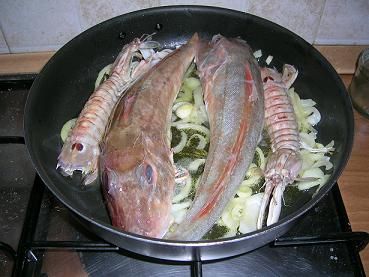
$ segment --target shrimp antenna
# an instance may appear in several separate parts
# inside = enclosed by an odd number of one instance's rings
[[[152,36],[153,36],[157,33],[155,32],[151,34],[143,34],[140,38],[141,43],[140,45],[140,49],[151,49],[160,48],[161,46],[161,44],[159,42],[155,41],[152,40]]]
[[[144,42],[148,40],[152,40],[152,38],[155,34],[156,36],[156,32],[151,33],[153,34],[144,34],[140,37],[140,41]]]

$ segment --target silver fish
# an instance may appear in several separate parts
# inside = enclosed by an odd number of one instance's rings
[[[197,59],[198,68],[204,92],[204,99],[209,117],[210,131],[210,146],[203,173],[193,202],[184,220],[176,228],[173,233],[168,234],[168,239],[187,240],[199,240],[207,233],[220,217],[227,204],[235,194],[245,176],[247,169],[253,158],[255,150],[263,128],[264,110],[264,103],[262,83],[260,75],[260,70],[249,46],[242,39],[228,39],[220,35],[215,35],[209,45],[204,45],[199,52]]]

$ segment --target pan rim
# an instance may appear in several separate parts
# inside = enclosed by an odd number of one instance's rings
[[[279,227],[290,223],[304,214],[318,203],[329,191],[338,179],[348,162],[352,149],[354,134],[354,123],[353,112],[350,98],[348,96],[345,100],[351,105],[351,109],[347,111],[349,116],[347,119],[349,123],[346,149],[346,153],[342,159],[340,168],[330,178],[331,182],[324,185],[318,194],[303,205],[298,209],[280,220],[277,223],[259,230],[242,235],[222,239],[201,241],[179,241],[151,238],[119,230],[111,225],[98,219],[94,219],[88,216],[82,211],[78,209],[58,190],[58,186],[52,181],[33,149],[31,139],[29,132],[29,119],[25,116],[24,121],[24,131],[25,141],[32,163],[38,174],[50,191],[65,205],[74,213],[90,223],[96,225],[106,231],[131,239],[162,245],[176,247],[195,247],[199,248],[213,246],[236,243],[247,238],[252,238],[262,233],[267,233],[272,232]],[[292,35],[301,44],[312,46],[299,36],[285,28],[275,23],[263,18],[250,14],[239,11],[217,7],[204,6],[198,5],[176,5],[174,6],[165,6],[136,11],[115,17],[100,23],[86,30],[71,40],[55,53],[38,75],[31,88],[25,106],[25,115],[30,112],[32,105],[34,93],[31,93],[33,88],[37,87],[43,72],[52,66],[57,56],[62,54],[66,46],[98,28],[110,22],[118,20],[122,17],[135,17],[141,15],[143,11],[148,12],[176,12],[180,11],[185,12],[215,12],[225,11],[235,16],[248,16],[259,22],[266,22],[284,30]],[[336,80],[340,91],[346,90],[341,80],[332,66],[316,49],[312,49],[315,55],[323,64],[325,68]]]

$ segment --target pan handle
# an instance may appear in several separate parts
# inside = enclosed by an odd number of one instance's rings
[[[365,232],[339,232],[335,233],[330,233],[313,236],[286,237],[278,238],[272,242],[272,246],[277,247],[285,247],[296,246],[313,245],[323,244],[340,243],[351,243],[355,248],[359,252],[365,248],[369,241],[369,234]]]

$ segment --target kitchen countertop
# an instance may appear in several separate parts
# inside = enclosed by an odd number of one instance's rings
[[[350,158],[346,167],[338,182],[351,225],[353,231],[362,231],[369,232],[369,151],[369,120],[354,110],[355,123],[354,142],[352,152]],[[360,254],[366,274],[369,275],[369,245]],[[347,87],[352,79],[352,75],[340,75],[342,78]]]
[[[369,232],[369,155],[369,119],[365,118],[355,111],[355,133],[354,144],[351,156],[345,169],[338,182],[353,231],[362,231]],[[349,85],[354,71],[356,59],[361,50],[368,46],[315,46],[331,63],[340,75],[346,86]],[[13,54],[6,54],[0,55],[0,75],[23,73],[33,73],[38,72],[53,54],[53,52],[45,52],[41,53]],[[360,253],[361,257],[366,273],[369,274],[369,246]]]

